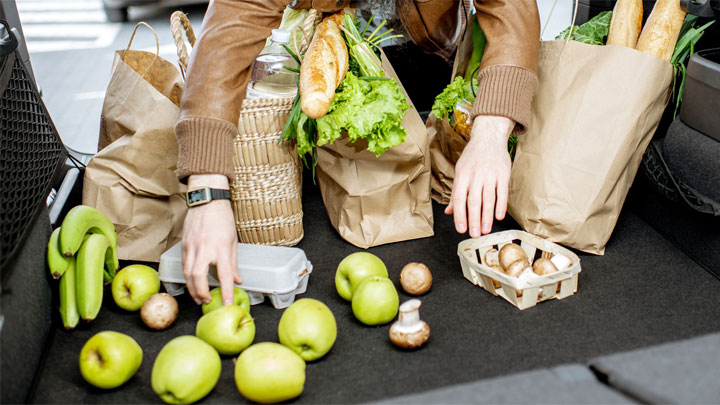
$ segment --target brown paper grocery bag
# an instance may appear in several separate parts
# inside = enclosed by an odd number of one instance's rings
[[[317,180],[330,221],[341,236],[349,242],[361,248],[425,237],[433,235],[433,215],[430,196],[430,160],[427,131],[420,117],[414,107],[408,110],[403,120],[403,125],[407,132],[407,138],[403,143],[392,148],[379,157],[368,151],[366,142],[350,143],[346,136],[329,145],[318,148]],[[398,78],[384,53],[381,60],[387,77]]]
[[[466,145],[469,139],[454,130],[450,125],[447,116],[441,120],[436,118],[431,112],[426,122],[426,125],[430,142],[431,167],[432,179],[431,183],[432,193],[432,198],[439,203],[446,205],[450,202],[455,174],[454,169],[455,165]]]
[[[643,154],[656,129],[669,98],[673,72],[671,65],[654,56],[621,46],[596,46],[573,41],[556,40],[541,43],[539,55],[539,80],[532,107],[532,117],[527,133],[520,137],[511,173],[508,212],[526,231],[589,253],[603,254],[639,165]]]
[[[446,205],[450,202],[455,172],[454,171],[455,164],[467,144],[469,139],[454,130],[451,126],[447,115],[440,120],[431,112],[426,121],[426,125],[430,142],[430,151],[432,166],[431,170],[432,176],[431,182],[432,198],[439,203]],[[450,81],[454,79],[459,72],[465,72],[473,50],[472,35],[472,24],[467,24],[456,51]],[[476,18],[474,14],[470,18]]]
[[[157,53],[133,50],[129,50],[138,27],[136,27],[129,42],[127,49],[115,51],[111,77],[106,92],[102,110],[98,150],[102,149],[114,141],[125,135],[131,135],[137,132],[138,128],[143,125],[144,121],[158,113],[164,112],[159,110],[168,101],[179,107],[180,99],[184,85],[182,76],[177,68],[170,62],[158,56],[159,52],[159,41]]]
[[[178,100],[184,86],[178,68],[155,54],[139,51],[117,51],[113,65],[112,76],[107,89],[103,110],[101,134],[105,135],[106,146],[92,158],[85,170],[83,190],[83,203],[99,209],[114,223],[118,236],[118,255],[120,259],[157,262],[162,253],[181,240],[183,221],[187,210],[184,197],[186,187],[177,180],[176,173],[178,147],[173,128],[179,116]]]

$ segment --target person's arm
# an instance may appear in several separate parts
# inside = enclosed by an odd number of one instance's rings
[[[280,25],[282,13],[289,0],[213,0],[209,4],[198,39],[191,55],[180,112],[180,117],[175,129],[179,147],[178,176],[191,189],[207,187],[229,189],[229,179],[232,175],[232,142],[237,133],[237,120],[250,75],[251,64],[264,45],[272,30]],[[183,268],[188,290],[197,304],[210,301],[207,279],[209,264],[216,264],[224,304],[232,303],[234,282],[241,282],[237,272],[236,248],[237,238],[232,209],[229,200],[218,200],[200,206],[189,208],[184,223],[182,246]]]
[[[174,126],[179,145],[178,176],[191,189],[206,187],[228,189],[233,170],[232,163],[232,142],[237,133],[237,124],[240,108],[246,92],[252,62],[262,49],[272,29],[280,25],[283,11],[291,0],[212,0],[209,5],[189,64],[185,90],[182,99],[179,122]],[[237,236],[230,201],[214,201],[207,204],[189,209],[184,224],[182,245],[184,274],[189,292],[197,304],[210,301],[207,281],[208,265],[216,264],[224,304],[232,303],[233,296],[233,282],[241,283],[237,270],[236,252]],[[295,8],[315,8],[321,11],[334,11],[347,5],[348,0],[305,0]]]
[[[456,164],[451,202],[445,210],[445,214],[453,214],[456,229],[460,234],[469,230],[472,238],[491,232],[494,217],[501,221],[506,214],[510,171],[510,160],[507,150],[508,137],[513,133],[523,134],[530,122],[532,97],[537,83],[537,60],[540,32],[538,11],[535,0],[474,0],[478,21],[487,39],[486,46],[478,75],[478,91],[471,115],[474,120],[470,140]]]
[[[233,301],[234,283],[242,283],[237,271],[237,257],[236,253],[237,235],[232,208],[229,200],[215,200],[206,204],[189,208],[183,225],[182,248],[182,257],[183,271],[186,281],[186,286],[194,301],[199,305],[210,301],[208,282],[208,268],[209,264],[215,264],[221,289],[223,305],[230,305]],[[188,180],[188,190],[207,187],[219,189],[229,189],[228,177],[218,174],[199,174],[190,176]]]
[[[222,174],[229,178],[232,176],[232,142],[237,132],[237,122],[249,79],[252,62],[262,49],[273,28],[279,27],[284,9],[289,0],[212,0],[206,12],[200,34],[191,56],[184,93],[182,97],[179,120],[175,128],[179,146],[178,177],[184,181],[192,174]]]

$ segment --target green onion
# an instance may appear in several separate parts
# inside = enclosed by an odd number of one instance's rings
[[[280,45],[285,49],[288,53],[297,63],[299,66],[301,63],[301,61],[298,55],[289,47],[285,44]]]
[[[393,79],[389,78],[381,77],[367,76],[359,76],[358,78],[362,80],[369,81],[389,81]]]
[[[677,44],[670,62],[674,66],[675,74],[673,81],[672,98],[675,104],[673,119],[676,118],[682,99],[686,78],[686,61],[694,52],[694,47],[697,42],[702,36],[704,32],[714,21],[711,21],[698,28],[693,28],[698,18],[699,17],[692,15],[688,15],[683,23]],[[679,88],[678,85],[678,77],[679,79]]]

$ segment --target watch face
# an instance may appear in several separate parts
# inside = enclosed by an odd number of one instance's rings
[[[187,191],[187,205],[190,206],[201,204],[209,201],[208,189],[199,189],[195,190]]]

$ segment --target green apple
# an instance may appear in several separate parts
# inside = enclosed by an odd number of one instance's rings
[[[383,261],[373,254],[366,252],[356,252],[345,257],[338,266],[335,276],[335,283],[337,291],[342,298],[349,301],[351,300],[354,292],[362,281],[367,277],[376,276],[388,277],[387,269]]]
[[[249,346],[253,341],[255,334],[255,326],[253,318],[242,307],[235,305],[222,306],[202,316],[197,323],[196,328],[196,336],[209,344],[217,350],[221,355],[236,355]]]
[[[357,288],[353,296],[351,305],[353,313],[358,320],[367,325],[379,325],[387,323],[393,320],[397,314],[399,306],[399,296],[393,283],[389,278],[374,276],[363,280]]]
[[[211,298],[210,302],[206,304],[202,304],[202,310],[203,314],[207,314],[209,312],[222,306],[222,300],[221,291],[220,287],[216,287],[210,291]],[[233,304],[241,306],[249,314],[250,312],[250,300],[248,295],[242,288],[238,287],[234,287],[234,299]]]
[[[261,342],[253,345],[243,351],[237,359],[235,366],[235,382],[240,393],[249,400],[261,403],[274,403],[288,400],[299,396],[303,391],[305,379],[305,361],[296,353],[283,345],[272,342]]]
[[[112,282],[111,290],[114,301],[119,307],[128,311],[138,311],[149,297],[159,292],[160,288],[160,279],[157,271],[151,267],[139,264],[135,264],[127,266],[118,272]]]
[[[118,387],[130,379],[138,370],[142,362],[143,353],[141,348],[132,337],[118,332],[110,331],[102,331],[90,337],[81,350],[79,358],[80,371],[84,379],[89,383],[97,387],[107,389]]]
[[[151,385],[154,392],[166,403],[177,404],[186,404],[195,402],[206,396],[217,384],[221,371],[221,358],[214,348],[199,338],[189,335],[185,335],[174,338],[163,347],[155,359],[151,375]]]
[[[335,317],[330,309],[323,302],[309,298],[304,298],[294,302],[284,311],[278,325],[279,342],[299,354],[306,361],[312,361],[320,358],[330,351],[337,337],[337,329]]]

